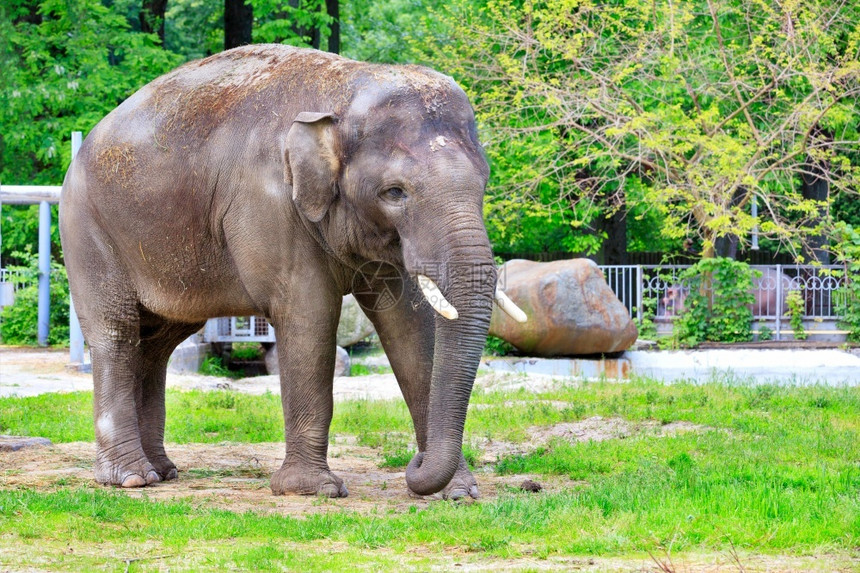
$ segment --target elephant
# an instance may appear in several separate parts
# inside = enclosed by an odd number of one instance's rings
[[[519,318],[516,306],[497,287],[496,269],[482,215],[483,194],[490,174],[467,95],[451,78],[424,67],[366,64],[319,51],[278,45],[250,45],[185,64],[142,87],[101,120],[87,136],[65,177],[60,200],[60,228],[73,301],[92,357],[97,482],[124,487],[142,487],[179,476],[164,447],[166,365],[172,350],[213,316],[265,315],[275,329],[285,432],[285,459],[271,478],[272,493],[342,497],[349,494],[341,478],[332,473],[327,463],[336,332],[343,294],[354,293],[375,326],[414,421],[418,451],[405,470],[410,493],[451,498],[478,497],[477,485],[462,456],[463,424],[495,301]]]

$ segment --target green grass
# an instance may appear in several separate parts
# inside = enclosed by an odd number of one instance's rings
[[[470,464],[479,464],[478,438],[524,442],[532,425],[548,426],[598,415],[637,421],[685,421],[707,427],[703,430],[662,437],[642,432],[626,439],[573,443],[556,439],[524,455],[506,456],[485,470],[504,475],[522,474],[564,486],[536,496],[511,490],[474,505],[435,503],[425,510],[396,510],[383,504],[371,516],[338,511],[298,518],[214,510],[196,502],[135,500],[117,491],[57,485],[54,491],[0,490],[0,547],[28,547],[37,555],[69,539],[88,547],[125,547],[130,543],[156,546],[155,554],[184,555],[190,568],[329,569],[359,566],[378,568],[438,566],[453,554],[504,558],[585,555],[629,555],[671,547],[673,552],[724,552],[733,545],[747,552],[802,554],[814,552],[856,555],[860,538],[860,388],[812,386],[756,386],[725,379],[704,384],[686,383],[666,385],[642,379],[623,384],[601,382],[584,384],[538,395],[521,392],[475,394],[467,423],[466,446]],[[274,395],[252,396],[232,392],[168,391],[168,442],[279,441],[283,438],[279,399]],[[0,433],[48,436],[55,441],[92,440],[91,393],[0,399]],[[360,444],[377,448],[385,466],[402,467],[413,454],[411,421],[403,401],[351,401],[336,404],[332,433],[356,435]],[[64,557],[50,567],[74,569],[100,563],[96,552]],[[156,569],[164,563],[141,561],[137,566]],[[248,467],[241,471],[259,478],[259,469]],[[316,555],[311,566],[299,560],[309,554]],[[219,477],[201,470],[199,477]]]

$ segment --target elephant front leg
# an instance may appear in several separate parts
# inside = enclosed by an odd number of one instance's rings
[[[426,451],[428,418],[435,340],[435,313],[424,301],[413,281],[407,277],[401,286],[393,288],[390,278],[386,285],[379,285],[379,289],[387,288],[401,294],[393,305],[390,298],[384,298],[372,288],[363,293],[355,293],[356,298],[369,318],[373,323],[390,363],[410,412],[414,424],[419,452]],[[480,497],[477,482],[470,470],[465,459],[462,455],[456,472],[447,486],[433,497],[456,500],[468,497],[476,499]]]
[[[305,304],[303,309],[296,305],[288,320],[275,321],[283,413],[285,424],[285,457],[282,467],[272,476],[271,487],[274,494],[322,495],[328,497],[346,497],[348,492],[342,480],[330,471],[327,461],[328,438],[333,406],[333,379],[335,363],[336,331],[340,310],[340,296],[329,303],[319,305]],[[315,306],[319,312],[312,312]]]

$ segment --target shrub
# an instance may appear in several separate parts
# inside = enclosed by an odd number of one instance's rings
[[[700,261],[680,275],[680,279],[689,289],[683,311],[675,324],[675,332],[680,344],[693,345],[703,341],[728,342],[752,341],[752,311],[750,307],[754,301],[752,290],[753,271],[748,264],[727,258],[709,258]]]
[[[10,270],[20,272],[32,282],[16,292],[14,304],[3,308],[0,314],[0,339],[4,344],[17,345],[38,345],[38,272],[37,255],[16,253],[16,255],[25,257],[29,264],[23,267],[10,267]],[[69,345],[69,294],[68,279],[65,268],[57,263],[52,263],[50,290],[50,310],[48,345]]]
[[[844,277],[844,285],[836,294],[837,311],[839,317],[838,326],[848,330],[847,338],[848,342],[860,342],[860,233],[851,225],[840,221],[834,226],[835,242],[834,252],[836,256],[836,261],[842,265],[843,269],[834,273]]]
[[[484,354],[491,356],[504,356],[515,353],[516,349],[513,345],[502,339],[494,336],[488,336],[484,348]]]
[[[805,303],[800,291],[794,290],[788,293],[786,301],[789,311],[790,322],[795,340],[806,340],[808,337],[803,325],[803,318]]]

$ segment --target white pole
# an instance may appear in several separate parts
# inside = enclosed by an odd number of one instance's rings
[[[751,250],[759,250],[759,238],[758,233],[759,231],[758,224],[755,224],[752,230],[752,237]],[[751,215],[755,220],[758,216],[757,196],[753,194],[751,205]]]
[[[84,342],[84,338],[81,329],[79,320],[74,307],[74,302],[70,293],[70,363],[82,365],[85,363]],[[72,161],[75,158],[82,142],[82,134],[79,130],[71,133]]]
[[[39,217],[38,266],[39,271],[38,280],[38,345],[47,346],[48,342],[50,315],[50,283],[51,261],[51,206],[47,201],[40,202]]]

